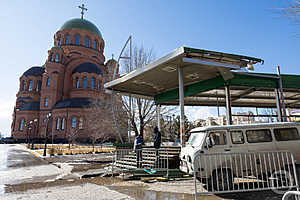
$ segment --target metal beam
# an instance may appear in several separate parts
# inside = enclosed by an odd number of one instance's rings
[[[300,102],[300,99],[298,99],[293,102],[286,104],[286,107],[289,107],[290,105],[294,105]],[[287,100],[290,100],[286,98],[284,98]]]
[[[209,66],[220,67],[230,69],[240,69],[241,67],[237,65],[230,64],[218,62],[209,61],[205,60],[203,60],[192,58],[183,57],[182,60],[183,62],[188,63],[199,64]]]
[[[182,67],[178,66],[177,71],[178,69],[178,73],[179,91],[179,97],[180,115],[180,137],[181,147],[185,146],[184,145],[184,136],[185,132],[184,121],[184,90],[183,75],[183,71]]]
[[[230,89],[229,85],[227,85],[225,86],[226,102],[226,119],[227,125],[231,125],[232,123],[232,119],[231,104]]]
[[[250,94],[254,92],[255,91],[257,90],[253,87],[254,88],[250,88],[243,92],[242,92],[235,97],[233,97],[232,96],[231,101],[239,100],[238,99],[242,98],[242,97]]]

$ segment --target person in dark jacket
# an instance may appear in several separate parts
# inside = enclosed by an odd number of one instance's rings
[[[155,164],[156,162],[156,167],[159,167],[159,149],[161,145],[161,133],[159,131],[157,125],[154,129],[154,146],[156,155],[156,159]]]
[[[157,125],[154,129],[154,147],[155,149],[159,149],[161,144],[161,133],[159,131]]]

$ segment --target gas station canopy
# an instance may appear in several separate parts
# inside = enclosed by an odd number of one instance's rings
[[[226,100],[225,87],[230,86],[231,106],[240,107],[260,107],[269,108],[276,107],[276,94],[273,89],[279,88],[279,76],[275,74],[236,72],[244,68],[250,68],[257,63],[263,63],[262,59],[245,56],[224,53],[184,47],[181,47],[144,67],[131,72],[113,81],[106,83],[104,87],[108,90],[112,90],[116,92],[140,96],[154,100],[156,104],[169,105],[179,105],[179,89],[178,69],[181,68],[182,72],[182,79],[184,87],[184,105],[213,106],[225,106]],[[282,85],[285,104],[287,108],[300,108],[300,75],[281,75]]]

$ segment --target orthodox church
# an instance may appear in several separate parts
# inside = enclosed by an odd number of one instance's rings
[[[103,55],[105,44],[101,33],[95,24],[83,18],[83,12],[82,17],[69,20],[62,25],[54,35],[53,47],[48,50],[48,57],[43,66],[34,66],[25,71],[20,78],[19,90],[16,95],[16,104],[14,109],[12,126],[11,127],[11,135],[17,141],[22,141],[45,138],[48,131],[55,140],[66,140],[68,133],[74,129],[84,130],[86,126],[85,116],[89,112],[88,108],[92,101],[96,100],[101,101],[110,101],[110,95],[105,93],[103,87],[104,83],[112,80],[114,69],[118,74],[118,64],[113,58],[105,62],[105,56]],[[83,133],[80,137],[86,137]],[[51,119],[51,123],[47,122]]]

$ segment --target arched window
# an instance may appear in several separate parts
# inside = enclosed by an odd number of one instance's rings
[[[56,123],[56,130],[59,130],[60,128],[60,117],[58,117]]]
[[[87,77],[85,75],[83,78],[83,88],[87,88]]]
[[[25,91],[25,85],[26,87],[25,83],[25,79],[24,81],[23,79],[21,87],[21,91]]]
[[[39,90],[40,92],[41,82],[39,79],[36,84],[36,89],[37,93]]]
[[[24,119],[21,119],[19,125],[19,131],[23,131],[24,123]]]
[[[88,47],[89,47],[89,39],[87,35],[85,38],[85,46]]]
[[[67,35],[65,40],[65,44],[68,45],[70,41],[70,35]]]
[[[83,118],[81,116],[79,119],[79,124],[78,125],[79,129],[83,129]]]
[[[28,90],[31,91],[33,90],[33,80],[29,80],[29,86]]]
[[[101,86],[101,82],[102,81],[98,80],[97,87],[98,90],[100,90]]]
[[[61,123],[61,130],[64,130],[65,128],[65,118],[62,118]]]
[[[46,82],[46,86],[49,87],[50,85],[50,79],[51,81],[50,77],[48,77]]]
[[[79,34],[76,34],[75,37],[75,45],[79,45],[79,42],[80,38]]]
[[[76,88],[79,88],[79,78],[77,76],[76,80],[75,85],[76,83]]]
[[[76,117],[72,117],[72,128],[76,128],[77,118]]]
[[[53,56],[52,52],[49,56],[49,62],[52,62],[53,60]]]
[[[91,79],[91,88],[94,89],[95,87],[95,78],[93,76]]]
[[[44,106],[47,107],[48,107],[48,101],[49,101],[47,97],[44,99]]]
[[[55,62],[59,62],[59,54],[56,54],[55,58]]]
[[[62,38],[61,35],[59,35],[58,40],[58,46],[60,46],[62,41],[61,42]]]
[[[93,43],[93,48],[96,49],[97,47],[97,40],[95,39]]]

